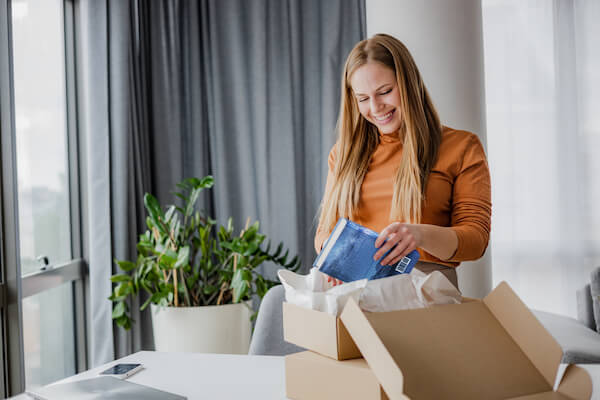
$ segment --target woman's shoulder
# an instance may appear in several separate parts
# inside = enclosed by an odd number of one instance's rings
[[[477,135],[469,131],[453,129],[449,127],[443,126],[442,131],[442,136],[437,160],[436,169],[450,171],[457,173],[461,170],[465,164],[469,164],[470,160],[481,159],[485,159],[485,151],[482,144]]]
[[[483,146],[477,135],[471,132],[458,129],[451,128],[447,126],[442,126],[442,139],[440,145],[440,153],[448,152],[455,153],[463,153],[474,147],[483,149]]]
[[[481,143],[477,135],[471,132],[464,130],[460,130],[452,128],[447,126],[443,126],[442,129],[441,142],[441,146],[444,147],[461,148],[459,147],[465,148],[477,144]]]

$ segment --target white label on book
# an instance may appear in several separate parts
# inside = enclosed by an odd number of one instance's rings
[[[339,222],[330,236],[327,242],[326,246],[321,252],[316,263],[316,268],[320,268],[342,232],[347,222],[346,218],[339,221]]]

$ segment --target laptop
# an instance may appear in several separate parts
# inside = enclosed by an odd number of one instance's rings
[[[186,397],[166,392],[153,388],[108,376],[52,385],[27,391],[27,394],[37,400],[51,400],[74,399],[82,400],[111,399],[146,400],[186,400]]]

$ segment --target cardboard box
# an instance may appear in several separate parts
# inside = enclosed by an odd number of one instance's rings
[[[285,302],[283,304],[283,326],[284,340],[304,348],[332,358],[336,360],[347,360],[362,357],[360,351],[340,319],[332,315],[322,312],[308,309]],[[463,297],[462,301],[467,302],[478,301],[477,299]]]
[[[355,301],[349,301],[341,316],[342,325],[331,322],[307,329],[308,321],[288,321],[288,328],[325,334],[325,330],[335,331],[341,326],[345,326],[365,360],[336,361],[309,352],[286,356],[286,390],[289,397],[295,399],[345,398],[350,399],[417,399],[461,399],[576,400],[591,399],[592,383],[587,371],[575,366],[561,367],[562,349],[505,282],[501,284],[483,300],[471,300],[462,304],[380,313],[363,312]],[[310,317],[324,314],[304,309]],[[370,374],[365,367],[365,362],[369,365]],[[377,387],[373,376],[381,387]]]
[[[361,354],[340,319],[332,315],[326,313],[308,309],[285,302],[283,304],[283,322],[284,340],[302,347],[319,353],[337,360],[347,360],[361,357]]]
[[[417,400],[440,399],[516,399],[525,400],[560,399],[591,399],[592,383],[587,371],[572,365],[565,370],[561,369],[562,350],[558,344],[506,283],[502,283],[483,300],[428,308],[380,313],[363,312],[355,301],[349,300],[340,317],[366,361],[390,399],[401,399],[405,396]],[[328,373],[323,369],[310,374]],[[304,379],[299,375],[294,379]]]
[[[337,361],[310,351],[285,356],[286,395],[289,399],[334,400],[362,400],[367,399],[388,400],[387,396],[383,390],[378,380],[363,358],[341,361]]]

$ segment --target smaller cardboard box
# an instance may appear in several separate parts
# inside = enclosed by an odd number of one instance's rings
[[[285,356],[286,397],[290,399],[335,400],[363,400],[368,399],[389,400],[375,375],[368,366],[364,359],[360,358],[342,361],[337,361],[310,351],[306,351]]]
[[[417,400],[449,399],[474,400],[484,399],[555,400],[589,400],[592,393],[592,381],[584,369],[575,366],[561,367],[562,351],[558,344],[506,283],[502,283],[483,300],[469,301],[462,304],[434,306],[430,308],[379,313],[363,312],[355,301],[349,300],[340,318],[368,365],[371,375],[365,371],[363,360],[335,361],[310,353],[286,357],[286,385],[291,391],[288,396],[295,399],[344,398],[336,396],[323,397],[322,393],[339,385],[349,385],[349,393],[360,393],[360,397],[346,398],[379,399],[385,398],[403,400],[409,398]],[[307,321],[294,327],[307,331]],[[383,395],[375,386],[373,374],[383,390]],[[362,386],[369,388],[369,392],[358,392]],[[325,333],[320,328],[314,335]],[[310,331],[317,330],[311,324]]]
[[[347,360],[361,357],[361,354],[340,319],[332,315],[326,313],[308,309],[285,302],[283,304],[283,322],[284,340],[304,348],[308,349],[337,360]]]

